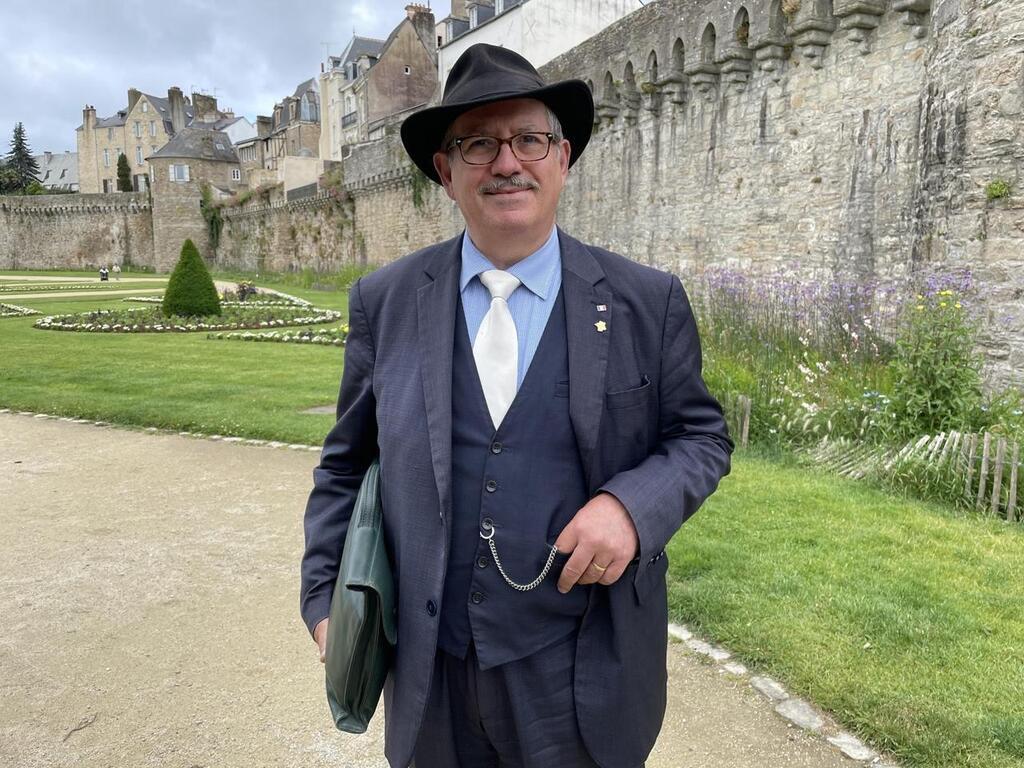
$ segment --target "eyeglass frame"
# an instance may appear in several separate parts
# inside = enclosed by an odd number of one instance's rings
[[[521,162],[538,162],[547,158],[550,153],[550,149],[555,142],[555,134],[551,132],[524,131],[505,139],[485,134],[471,134],[466,136],[454,138],[447,148],[448,152],[458,147],[460,157],[467,165],[482,166],[491,164],[500,156],[502,146],[507,143],[514,157]],[[472,162],[466,159],[462,149],[462,142],[473,138],[489,138],[498,142],[497,149],[493,158],[485,162]],[[513,145],[514,140],[524,135],[545,136],[548,141],[545,154],[539,158],[529,159],[522,159],[516,152]]]

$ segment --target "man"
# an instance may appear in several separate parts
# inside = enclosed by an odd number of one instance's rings
[[[637,768],[643,764],[660,730],[666,699],[666,543],[726,475],[732,446],[718,405],[704,387],[696,325],[678,278],[575,240],[555,227],[556,207],[567,173],[588,142],[594,116],[590,91],[580,80],[546,85],[527,60],[503,48],[476,44],[453,66],[441,105],[414,114],[402,126],[403,143],[415,163],[457,203],[467,224],[462,236],[414,253],[356,282],[350,294],[350,329],[335,426],[327,437],[306,512],[301,604],[303,617],[323,656],[330,600],[349,517],[366,467],[379,455],[385,530],[396,583],[398,639],[394,665],[385,688],[386,755],[392,767],[445,768],[488,766]]]

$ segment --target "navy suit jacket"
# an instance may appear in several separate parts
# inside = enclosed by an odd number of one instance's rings
[[[709,395],[701,376],[701,353],[694,316],[678,278],[576,240],[560,231],[569,368],[569,410],[590,494],[608,490],[625,505],[639,533],[639,557],[613,586],[594,588],[578,634],[574,684],[579,728],[591,756],[604,768],[624,768],[643,764],[662,725],[666,700],[667,607],[664,547],[681,524],[694,513],[729,470],[732,445],[718,403]],[[380,456],[385,533],[396,576],[398,640],[395,662],[385,687],[386,756],[393,768],[408,766],[420,728],[434,664],[452,511],[452,363],[462,235],[405,257],[359,280],[351,289],[349,331],[335,425],[327,436],[305,514],[306,547],[302,562],[301,613],[310,632],[328,613],[345,534],[362,478],[373,457]]]

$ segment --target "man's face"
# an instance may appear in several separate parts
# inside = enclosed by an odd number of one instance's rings
[[[465,162],[457,148],[434,154],[435,166],[449,197],[457,202],[471,232],[479,236],[524,234],[535,235],[542,229],[545,233],[553,224],[560,193],[567,176],[570,150],[569,142],[563,139],[559,144],[553,143],[546,158],[536,161],[521,161],[513,153],[509,144],[503,144],[496,159],[487,165],[473,165]],[[483,106],[460,115],[452,125],[452,134],[456,138],[479,135],[507,138],[523,132],[550,132],[550,127],[544,103],[533,99],[514,99]]]

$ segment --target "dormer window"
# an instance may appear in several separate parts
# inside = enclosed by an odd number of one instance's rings
[[[143,102],[141,108],[142,112],[148,112],[148,102]]]
[[[474,28],[478,26],[479,22],[479,6],[472,6],[469,11],[469,18],[470,28]]]

